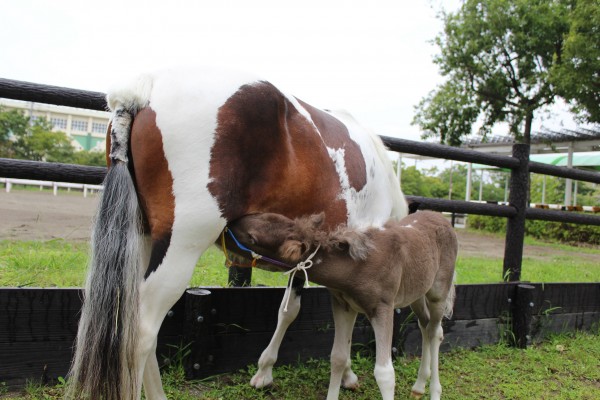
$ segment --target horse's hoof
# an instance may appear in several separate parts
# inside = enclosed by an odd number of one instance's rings
[[[420,393],[413,390],[411,392],[411,398],[420,399],[421,399],[424,393]]]
[[[252,377],[250,384],[251,386],[257,389],[264,388],[269,386],[273,383],[273,379],[272,376],[268,376],[260,374],[257,374]]]

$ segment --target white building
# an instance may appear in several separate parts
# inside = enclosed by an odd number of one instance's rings
[[[65,132],[71,139],[72,145],[78,150],[95,150],[104,151],[105,147],[106,133],[108,125],[110,113],[106,112],[61,106],[0,98],[0,106],[6,110],[20,110],[34,120],[38,118],[47,118],[51,123],[54,130]]]

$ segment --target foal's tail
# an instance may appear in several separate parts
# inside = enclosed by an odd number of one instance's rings
[[[453,309],[456,296],[455,281],[456,283],[456,272],[454,272],[452,283],[445,302],[443,316],[447,318],[447,319],[451,319],[451,318],[453,314]]]
[[[104,188],[95,219],[91,242],[91,256],[76,344],[76,350],[71,369],[66,398],[79,398],[113,400],[136,399],[139,389],[136,354],[139,306],[139,287],[142,277],[141,259],[142,241],[142,215],[128,161],[129,135],[133,118],[137,110],[131,102],[127,104],[116,102],[111,127],[111,144],[110,155],[111,163],[104,181]]]

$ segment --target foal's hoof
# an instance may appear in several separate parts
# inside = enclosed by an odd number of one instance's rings
[[[356,390],[358,389],[360,385],[358,379],[358,378],[354,372],[351,371],[345,375],[342,380],[342,387],[349,390]]]
[[[417,392],[413,390],[411,392],[411,398],[420,399],[421,399],[424,393]]]
[[[256,373],[252,378],[250,382],[251,386],[258,389],[270,386],[273,382],[273,378],[271,374],[266,374]]]

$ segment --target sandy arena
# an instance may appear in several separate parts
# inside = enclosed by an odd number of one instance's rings
[[[97,206],[98,198],[96,194],[84,198],[81,192],[61,192],[55,197],[48,188],[43,191],[27,190],[14,190],[7,194],[3,188],[0,191],[0,240],[43,240],[62,239],[70,241],[89,241],[91,223]],[[457,228],[460,248],[459,255],[466,256],[477,256],[493,258],[504,258],[504,239],[492,235],[472,233]],[[525,246],[525,256],[539,258],[549,258],[569,253],[541,246]],[[596,254],[582,255],[597,259]]]

